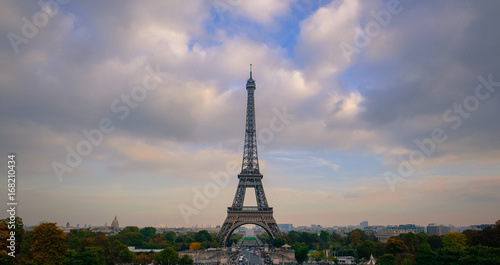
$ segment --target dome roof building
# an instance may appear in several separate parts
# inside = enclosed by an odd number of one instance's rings
[[[117,218],[116,214],[115,217],[113,221],[112,222],[111,226],[114,231],[117,231],[119,228],[119,223],[117,219]]]

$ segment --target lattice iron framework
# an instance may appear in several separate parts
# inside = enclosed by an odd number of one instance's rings
[[[280,230],[273,216],[273,208],[268,206],[262,183],[263,176],[260,172],[259,168],[257,148],[257,141],[255,119],[254,93],[256,88],[255,82],[252,77],[252,65],[250,65],[250,78],[247,80],[246,89],[248,93],[247,101],[246,120],[245,137],[243,157],[242,168],[241,172],[238,176],[239,181],[236,193],[233,202],[232,207],[228,207],[228,215],[220,230],[218,235],[222,243],[226,246],[226,241],[235,229],[242,225],[249,224],[253,224],[261,226],[269,235],[272,239],[282,235]],[[254,188],[257,202],[257,206],[244,206],[243,204],[247,188]]]

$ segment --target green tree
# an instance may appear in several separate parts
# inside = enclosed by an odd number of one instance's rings
[[[140,228],[140,232],[143,236],[143,240],[146,242],[150,241],[149,240],[155,236],[156,232],[156,228],[152,227],[145,227],[141,229]]]
[[[460,233],[450,233],[443,236],[443,247],[447,249],[456,250],[464,250],[467,246],[467,239],[465,235]]]
[[[274,247],[278,247],[278,248],[284,245],[285,244],[285,240],[283,238],[279,237],[278,237],[274,239],[272,243],[272,244]]]
[[[393,254],[384,254],[384,255],[378,258],[376,262],[377,264],[382,265],[395,265],[396,258],[395,257]]]
[[[324,249],[328,247],[329,246],[330,238],[330,234],[326,231],[322,230],[320,233],[319,238],[321,248]]]
[[[33,231],[28,231],[24,233],[22,242],[20,245],[19,251],[17,255],[16,256],[16,260],[17,258],[19,264],[31,264],[30,261],[34,263],[31,251],[30,250],[31,246],[33,242]],[[2,263],[0,262],[0,264],[4,264]]]
[[[105,260],[104,251],[102,248],[98,247],[86,247],[84,251],[81,254],[77,255],[77,260],[81,261],[80,262],[79,265],[104,265],[106,264]]]
[[[33,256],[35,262],[40,265],[55,265],[64,264],[66,256],[67,246],[66,241],[66,237],[63,231],[56,227],[56,223],[43,223],[34,228],[33,233],[33,242],[30,250]]]
[[[140,233],[140,229],[136,226],[128,226],[126,227],[122,230],[118,233],[120,234],[135,233]]]
[[[453,233],[448,234],[444,235],[442,240],[443,248],[438,250],[438,259],[439,264],[448,265],[458,265],[460,258],[464,257],[466,253],[465,252],[466,244],[467,240],[465,234]]]
[[[372,254],[373,254],[376,252],[375,243],[371,242],[373,241],[365,241],[358,246],[356,250],[357,256],[359,258],[368,260]]]
[[[116,235],[108,237],[110,241],[113,242],[117,240],[124,244],[128,246],[134,246],[138,248],[142,247],[144,244],[144,237],[141,233],[138,227],[134,226],[128,226],[121,231]]]
[[[118,241],[114,241],[110,248],[109,260],[113,263],[128,263],[132,262],[134,257],[134,253],[129,250],[127,246]]]
[[[178,252],[176,251],[171,247],[167,247],[156,255],[155,260],[159,265],[169,265],[178,264],[180,260]]]
[[[326,254],[322,251],[314,251],[311,255],[311,257],[315,260],[313,261],[319,262],[325,259],[326,259]]]
[[[176,236],[175,232],[171,231],[167,231],[169,232],[165,232],[164,236],[167,241],[171,243],[175,243]]]
[[[82,265],[82,261],[79,259],[79,255],[76,250],[72,249],[68,249],[66,253],[65,264],[66,265]]]
[[[465,265],[476,264],[483,265],[481,264],[490,265],[500,265],[500,248],[495,248],[484,246],[479,245],[477,246],[469,247],[466,251],[466,255],[460,259],[460,264]]]
[[[201,243],[205,242],[209,242],[212,241],[212,236],[206,230],[202,230],[197,233],[196,233],[194,237],[197,242],[201,242]]]
[[[406,258],[401,262],[401,265],[413,265],[412,261],[410,260],[412,259]]]
[[[424,243],[419,246],[415,256],[416,265],[437,265],[437,256],[435,252],[433,251],[428,243]]]
[[[295,249],[295,258],[298,263],[301,264],[307,260],[308,256],[308,248],[305,246],[301,246]]]
[[[179,264],[184,265],[192,265],[194,263],[193,259],[192,259],[187,255],[183,255],[179,261]]]
[[[443,248],[442,236],[433,235],[433,236],[428,237],[427,240],[432,250],[435,251],[439,249]]]
[[[401,234],[400,237],[408,248],[410,253],[415,254],[420,244],[419,239],[415,234],[410,232],[410,233]]]

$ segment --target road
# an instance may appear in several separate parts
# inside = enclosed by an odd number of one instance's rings
[[[252,253],[251,252],[250,250],[242,249],[241,250],[241,255],[245,257],[247,261],[241,265],[262,265],[263,263],[263,261],[261,257]]]

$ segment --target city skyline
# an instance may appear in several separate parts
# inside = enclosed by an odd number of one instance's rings
[[[500,52],[500,37],[497,33],[499,3],[492,1],[458,3],[454,1],[336,1],[216,1],[82,2],[48,1],[49,6],[8,0],[0,12],[1,31],[0,120],[0,168],[6,171],[8,153],[16,153],[18,215],[30,226],[42,221],[77,224],[110,223],[116,214],[122,226],[188,227],[198,224],[222,224],[235,193],[242,160],[245,123],[246,84],[249,64],[253,64],[253,78],[257,85],[255,95],[259,161],[267,198],[278,224],[344,226],[367,221],[371,224],[448,224],[463,226],[493,223],[499,219],[500,183],[500,127],[496,114],[500,112]],[[1,181],[0,194],[7,199],[7,181]],[[246,205],[255,205],[255,198],[246,198]]]

